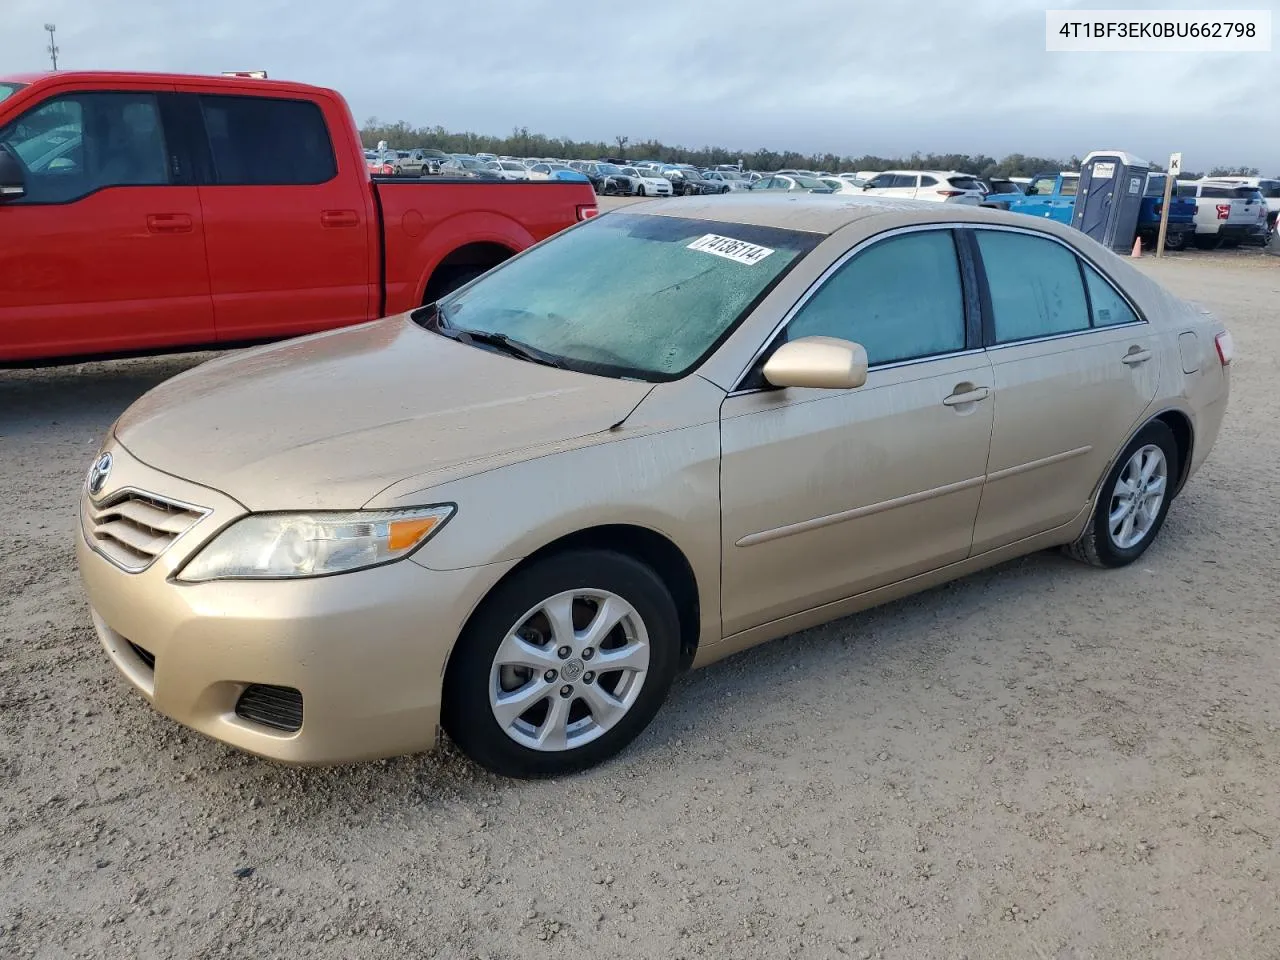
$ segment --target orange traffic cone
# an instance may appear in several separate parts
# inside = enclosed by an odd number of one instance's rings
[[[1142,243],[1140,238],[1136,238],[1131,253],[1131,258],[1140,258],[1142,255]]]

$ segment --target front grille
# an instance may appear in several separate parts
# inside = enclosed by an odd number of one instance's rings
[[[247,687],[236,703],[235,713],[243,719],[284,731],[293,732],[301,729],[303,713],[302,695],[299,690],[289,687],[260,684],[254,684]]]
[[[154,671],[156,658],[151,652],[135,644],[130,641],[126,641],[132,650],[148,669]]]
[[[177,502],[152,494],[127,489],[100,506],[87,502],[87,532],[95,549],[118,566],[131,572],[139,572],[145,569],[171,544],[208,513],[207,509]]]

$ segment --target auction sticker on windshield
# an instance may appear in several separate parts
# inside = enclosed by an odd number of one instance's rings
[[[754,265],[773,253],[773,249],[714,234],[706,234],[689,244],[687,249],[705,252],[748,265]]]

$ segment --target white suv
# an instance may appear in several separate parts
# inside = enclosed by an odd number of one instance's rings
[[[1249,186],[1226,180],[1177,181],[1178,197],[1190,197],[1196,199],[1195,232],[1194,242],[1199,249],[1214,249],[1220,246],[1235,247],[1242,241],[1264,243],[1268,237],[1267,208],[1257,187]]]
[[[952,171],[893,170],[876,174],[863,188],[866,193],[880,196],[979,205],[985,196],[985,191],[977,179],[970,175]]]

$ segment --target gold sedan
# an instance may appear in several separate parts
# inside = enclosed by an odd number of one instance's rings
[[[1177,299],[1078,231],[997,211],[877,199],[741,194],[630,207],[567,230],[415,313],[220,358],[174,378],[140,399],[116,424],[85,480],[77,554],[95,625],[109,658],[157,710],[214,738],[284,762],[339,762],[429,749],[442,726],[474,760],[503,775],[546,776],[586,767],[618,752],[652,720],[678,671],[1033,551],[1059,546],[1101,567],[1131,563],[1153,543],[1173,499],[1209,454],[1227,405],[1231,339],[1218,320]]]

